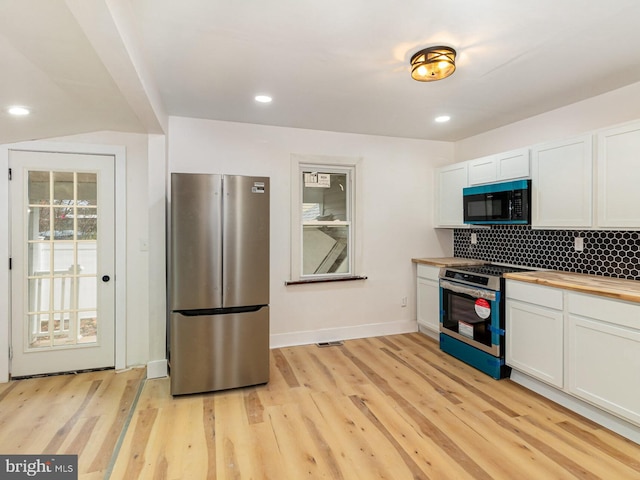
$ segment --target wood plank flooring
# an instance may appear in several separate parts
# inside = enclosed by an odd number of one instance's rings
[[[19,380],[0,385],[0,454],[78,454],[80,477],[86,479],[100,479],[104,478],[117,443],[144,378],[145,370],[141,368],[117,373],[111,370]]]
[[[80,478],[145,479],[396,479],[640,479],[640,446],[507,380],[497,381],[439,351],[436,342],[418,333],[347,341],[341,346],[319,348],[315,345],[276,349],[271,351],[271,380],[267,385],[221,392],[171,398],[168,379],[146,380],[128,423],[129,406],[141,381],[139,370],[122,373],[104,372],[18,381],[0,386],[0,453],[79,453]]]

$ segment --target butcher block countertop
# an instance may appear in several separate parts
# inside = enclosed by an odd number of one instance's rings
[[[429,265],[439,267],[465,266],[468,265],[481,265],[489,262],[481,260],[456,257],[440,257],[438,258],[413,258],[412,261],[413,263]]]
[[[542,271],[518,272],[504,274],[505,278],[547,286],[560,288],[588,294],[598,295],[623,300],[640,303],[640,281],[614,278],[596,275],[583,274],[550,270]]]

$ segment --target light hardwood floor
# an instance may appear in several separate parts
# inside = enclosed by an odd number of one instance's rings
[[[640,479],[640,446],[623,438],[507,380],[496,381],[439,351],[437,343],[419,333],[347,341],[343,346],[319,348],[314,345],[277,349],[271,351],[271,381],[266,385],[222,392],[171,398],[168,379],[142,380],[142,370],[117,373],[112,371],[18,381],[0,386],[0,453],[79,453],[80,478],[147,479],[390,479],[636,479]],[[143,386],[133,412],[129,412],[139,384]]]

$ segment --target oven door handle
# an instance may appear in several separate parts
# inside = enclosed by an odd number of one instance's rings
[[[440,279],[440,287],[444,289],[452,291],[458,293],[466,294],[475,298],[482,298],[491,301],[496,301],[498,298],[499,292],[483,289],[460,285],[446,280]]]

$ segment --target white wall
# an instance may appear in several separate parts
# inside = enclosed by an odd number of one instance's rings
[[[150,285],[149,262],[164,264],[164,213],[161,214],[162,222],[161,226],[149,224],[149,216],[151,211],[149,193],[149,179],[155,178],[149,172],[164,171],[164,154],[161,160],[154,158],[158,165],[149,165],[148,135],[111,132],[97,132],[50,139],[46,142],[84,143],[91,144],[124,146],[126,150],[126,236],[126,277],[127,290],[126,321],[126,366],[144,365],[151,360],[160,360],[165,358],[164,339],[158,340],[158,329],[162,338],[165,332],[164,293],[164,277],[159,286],[157,280]],[[154,305],[154,317],[150,319],[150,305]],[[152,238],[149,234],[150,228],[156,233]],[[159,217],[156,211],[154,215],[156,225]],[[156,242],[162,241],[159,253]],[[162,302],[161,313],[157,305],[158,301]],[[155,258],[149,259],[150,252],[154,252]],[[150,339],[162,346],[150,344]]]
[[[170,172],[215,173],[270,176],[271,180],[271,347],[416,330],[415,293],[415,269],[411,257],[451,255],[452,246],[451,232],[433,230],[433,168],[453,161],[453,147],[451,143],[315,131],[184,118],[171,117],[169,122],[168,155]],[[289,286],[284,285],[290,274],[291,153],[362,157],[363,193],[363,270],[356,273],[368,276],[366,281],[344,282]],[[408,307],[401,307],[401,297],[408,297]]]
[[[455,149],[455,161],[462,161],[511,150],[557,139],[566,138],[598,129],[632,121],[640,118],[640,83],[636,83],[556,110],[548,112],[475,136],[456,142]]]

